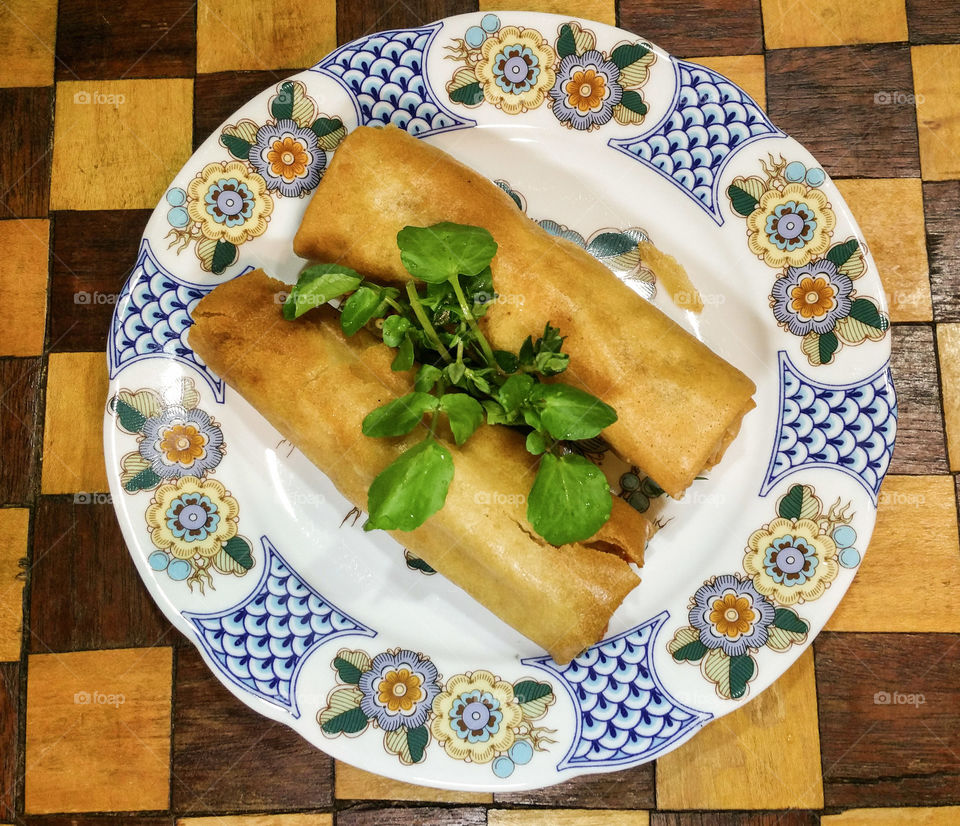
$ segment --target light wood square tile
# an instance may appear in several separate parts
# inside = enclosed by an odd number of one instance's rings
[[[960,608],[955,597],[960,590],[960,556],[955,495],[952,476],[887,476],[880,493],[876,528],[856,577],[826,627],[835,631],[912,632],[960,632]],[[919,593],[923,594],[923,600],[913,598]]]
[[[808,648],[794,665],[767,690],[739,709],[709,724],[690,741],[657,760],[657,807],[664,810],[713,809],[818,809],[824,806],[813,655],[812,648]]]
[[[691,58],[693,62],[698,63],[719,72],[745,91],[762,109],[766,110],[766,95],[765,62],[763,55],[740,55],[734,56],[699,57]]]
[[[922,177],[926,180],[946,180],[960,178],[960,85],[960,44],[912,47],[911,51],[916,99],[918,133]]]
[[[315,0],[307,4],[294,0],[263,0],[251,3],[236,3],[229,0],[200,0],[197,12],[197,74],[230,70],[265,70],[279,67],[308,68],[336,47],[336,0]]]
[[[894,178],[890,179],[848,179],[835,182],[862,230],[869,248],[876,262],[880,277],[885,289],[891,320],[895,322],[932,320],[932,307],[924,222],[922,183],[919,178]]]
[[[192,81],[188,79],[150,79],[146,80],[78,81],[60,82],[56,87],[53,162],[50,201],[51,210],[136,209],[155,207],[175,174],[192,154]]]
[[[4,0],[2,13],[0,13],[0,40],[4,47],[3,59],[0,63],[0,87],[20,87],[47,86],[53,83],[54,76],[57,0]]]
[[[649,813],[645,811],[556,809],[518,810],[489,809],[487,822],[488,826],[543,826],[547,824],[551,826],[649,826]],[[616,794],[614,789],[610,799],[611,805],[616,805]]]
[[[905,0],[871,0],[870,4],[843,0],[761,0],[766,47],[770,49],[844,45],[860,43],[874,43],[906,40],[908,36]]]
[[[302,813],[304,814],[256,815],[245,815],[180,818],[176,820],[177,826],[332,826],[333,822],[332,814],[327,813]]]
[[[391,779],[362,770],[342,762],[336,762],[335,767],[335,798],[340,799],[368,799],[464,803],[493,803],[493,793],[477,793],[450,791],[426,787]]]
[[[27,556],[28,546],[29,511],[21,508],[0,508],[0,661],[14,661],[20,658],[22,628],[22,594],[24,582],[19,575],[22,571],[18,562]]]
[[[108,391],[106,355],[102,352],[86,353],[52,353],[49,358],[46,395],[46,408],[41,485],[42,493],[102,492],[108,489],[103,450],[102,422]]]
[[[27,813],[148,810],[169,808],[172,648],[152,648],[31,655],[28,664],[25,809]]]
[[[821,826],[902,826],[906,824],[913,826],[956,826],[960,821],[960,807],[952,806],[930,808],[917,808],[851,809],[839,814],[822,816],[820,822]]]
[[[615,0],[527,0],[521,4],[513,0],[480,0],[478,8],[482,11],[512,11],[521,8],[527,11],[556,14],[593,20],[615,26],[616,20]],[[549,39],[553,33],[544,33]]]
[[[938,324],[937,332],[943,405],[950,468],[953,472],[960,470],[960,324]]]
[[[28,356],[40,354],[43,350],[47,301],[49,234],[49,221],[45,219],[14,219],[0,221],[0,335],[0,356]]]

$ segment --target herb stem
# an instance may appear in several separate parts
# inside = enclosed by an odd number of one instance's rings
[[[430,341],[446,362],[452,362],[452,356],[441,341],[435,329],[426,314],[419,300],[419,296],[415,285],[412,281],[408,281],[406,285],[406,289],[413,312]]]
[[[502,370],[497,363],[489,343],[483,334],[467,302],[457,275],[449,280],[468,325],[476,337],[489,367],[496,369],[498,373],[502,374]]]

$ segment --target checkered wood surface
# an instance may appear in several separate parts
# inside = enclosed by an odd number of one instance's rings
[[[476,0],[206,0],[200,1],[0,0],[0,472],[0,823],[278,826],[396,824],[760,826],[960,823],[960,551],[957,514],[960,462],[960,11],[953,0],[537,0],[481,0],[481,10],[521,5],[618,24],[725,73],[762,102],[775,122],[819,157],[840,186],[873,248],[891,307],[894,372],[901,402],[899,438],[869,555],[829,629],[773,688],[660,761],[620,773],[582,778],[542,791],[499,795],[440,792],[378,778],[331,760],[282,726],[251,713],[222,687],[149,599],[127,555],[111,505],[91,495],[107,491],[99,425],[107,384],[104,350],[112,302],[131,269],[148,212],[197,143],[252,95],[358,35],[478,9]],[[920,705],[877,705],[873,694],[884,691],[921,695]],[[74,696],[93,691],[125,696],[124,704],[78,705]],[[77,105],[76,94],[123,94],[123,106]],[[81,293],[109,298],[80,302]]]

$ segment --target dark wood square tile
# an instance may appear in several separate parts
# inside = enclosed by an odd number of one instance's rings
[[[938,0],[906,0],[907,18],[910,42],[916,44],[960,43],[960,13],[955,3]]]
[[[173,644],[175,633],[153,601],[138,575],[124,541],[111,503],[78,503],[73,496],[42,496],[36,508],[33,551],[31,565],[30,652],[37,653],[150,646],[158,643]]]
[[[196,2],[192,0],[155,0],[149,3],[119,3],[108,0],[59,0],[56,53],[56,80],[162,77],[188,77],[194,74],[196,55]]]
[[[136,816],[122,815],[118,816],[88,815],[28,815],[16,822],[22,823],[26,826],[111,826],[115,823],[121,823],[125,826],[175,826],[172,816]]]
[[[892,342],[891,366],[898,400],[898,424],[896,444],[889,472],[907,474],[929,474],[949,471],[943,426],[933,330],[930,325],[895,325],[891,328]]]
[[[0,121],[5,125],[0,131],[0,218],[19,217],[46,217],[48,210],[52,139],[53,87],[0,88]]]
[[[0,358],[0,479],[0,504],[28,504],[33,501],[35,486],[39,479],[39,448],[43,417],[43,399],[41,389],[43,374],[42,358]]]
[[[176,682],[174,703],[173,808],[179,814],[203,814],[219,811],[257,811],[317,809],[331,806],[333,793],[333,760],[284,725],[270,720],[250,710],[224,688],[191,646],[177,650]]]
[[[768,52],[766,57],[767,111],[777,126],[804,145],[833,177],[919,177],[920,171],[915,107],[912,99],[913,87],[909,46],[894,44],[883,44],[815,49],[787,49]]]
[[[20,782],[19,775],[19,699],[20,695],[19,676],[19,663],[0,663],[0,821],[14,821]]]
[[[337,7],[337,43],[341,44],[373,32],[403,27],[421,25],[445,17],[478,10],[478,0],[404,0],[400,2],[393,0],[372,0],[372,2],[338,2]]]
[[[763,39],[760,0],[703,0],[694,4],[687,0],[620,0],[618,25],[652,41],[672,54],[681,57],[724,55],[758,54],[763,52]]]
[[[815,641],[815,650],[825,803],[826,807],[926,806],[960,804],[960,634],[898,634],[824,633]]]
[[[820,821],[817,813],[809,811],[787,810],[789,811],[764,812],[650,812],[650,826],[818,826]]]
[[[483,826],[487,823],[486,810],[478,807],[455,807],[451,808],[425,807],[368,808],[364,807],[341,810],[337,814],[337,826],[409,826],[414,823],[432,826]]]
[[[960,321],[960,181],[943,181],[939,182],[924,182],[923,187],[923,196],[929,266],[934,319],[939,322]]]
[[[141,236],[150,211],[79,211],[57,212],[53,215],[53,254],[47,346],[50,350],[79,352],[104,350],[117,295],[134,267]]]
[[[654,763],[649,763],[627,770],[605,774],[584,775],[543,789],[493,795],[497,804],[521,804],[554,807],[586,808],[610,808],[612,804],[621,809],[649,809],[654,807],[655,797],[655,786]]]

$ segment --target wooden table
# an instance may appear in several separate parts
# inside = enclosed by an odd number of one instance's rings
[[[592,17],[637,31],[677,55],[697,59],[733,78],[765,106],[776,123],[807,146],[839,183],[875,255],[891,306],[894,372],[900,399],[899,438],[869,554],[846,600],[814,647],[769,691],[657,763],[529,793],[492,796],[444,793],[384,780],[336,763],[281,725],[252,714],[225,690],[150,600],[130,561],[108,498],[100,429],[107,383],[104,347],[114,298],[129,274],[148,213],[195,146],[249,97],[359,35],[477,9],[476,0],[224,0],[109,3],[81,0],[2,0],[0,12],[0,441],[0,822],[37,824],[246,824],[259,826],[392,823],[587,824],[947,824],[960,823],[960,581],[956,473],[960,468],[960,15],[950,0],[649,0],[526,0],[525,7]],[[877,691],[915,695],[910,704],[876,704]],[[81,105],[84,95],[124,96],[120,106]],[[101,692],[115,701],[84,705],[84,692]],[[484,0],[479,8],[499,9],[515,3]]]

